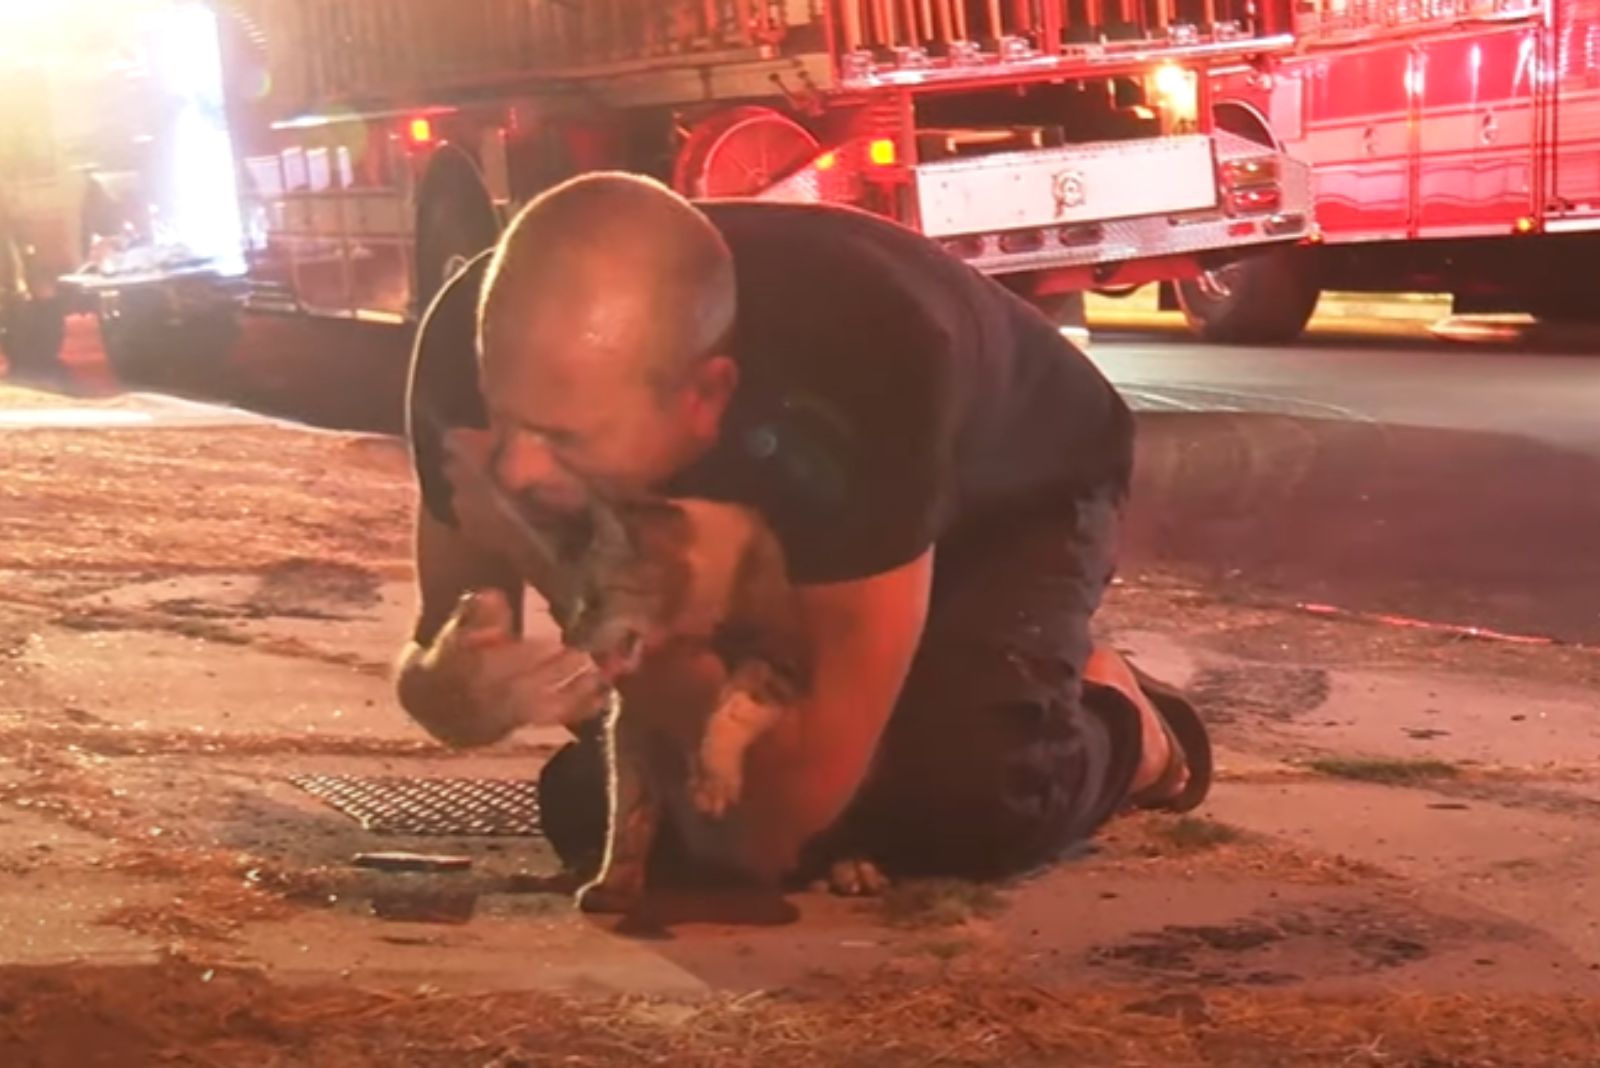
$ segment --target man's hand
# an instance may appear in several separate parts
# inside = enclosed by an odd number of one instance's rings
[[[554,628],[546,625],[527,638],[516,635],[511,607],[501,590],[471,590],[459,600],[456,609],[427,649],[412,646],[401,669],[400,699],[414,718],[439,739],[456,746],[486,745],[502,739],[521,726],[574,725],[600,712],[608,687],[588,655],[563,647]]]

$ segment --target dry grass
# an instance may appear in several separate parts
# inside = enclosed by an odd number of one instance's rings
[[[1460,772],[1459,766],[1444,761],[1429,759],[1412,760],[1365,758],[1339,758],[1329,757],[1310,760],[1305,764],[1308,768],[1325,775],[1358,781],[1390,785],[1414,785],[1458,777]]]
[[[42,430],[0,435],[0,513],[6,516],[6,538],[0,546],[0,567],[22,569],[183,571],[252,570],[303,557],[404,577],[409,559],[413,496],[403,451],[389,443],[378,449],[368,439],[260,427],[79,432]]]
[[[1119,817],[1102,830],[1097,840],[1103,852],[1092,861],[1099,868],[1147,877],[1185,876],[1198,873],[1266,878],[1303,885],[1338,885],[1365,884],[1390,877],[1372,865],[1339,855],[1300,849],[1203,817],[1187,816],[1175,818],[1158,813],[1134,812]]]
[[[168,939],[217,941],[229,937],[248,922],[287,916],[292,904],[316,901],[318,872],[280,870],[247,853],[203,848],[168,837],[152,839],[139,799],[112,787],[99,773],[88,750],[72,745],[56,750],[29,742],[12,748],[14,765],[27,774],[0,784],[0,803],[38,814],[117,845],[108,860],[93,862],[103,871],[132,876],[153,888],[152,900],[132,902],[109,910],[97,919],[102,924]]]
[[[108,911],[95,921],[105,926],[118,928],[149,937],[177,942],[219,942],[233,936],[247,920],[277,918],[281,912],[250,909],[248,915],[240,915],[245,911],[237,901],[217,902],[210,894],[198,899],[195,895],[184,895],[171,901],[124,905]]]
[[[71,765],[70,755],[76,753],[119,756],[186,755],[253,757],[293,754],[371,758],[440,757],[441,746],[427,739],[298,736],[241,732],[224,735],[204,728],[156,728],[37,720],[29,721],[26,714],[0,708],[0,749],[11,755],[24,752],[36,755],[28,762],[14,761],[31,770],[43,771]],[[0,784],[0,803],[13,798],[29,801],[34,788]],[[93,790],[93,779],[80,777],[47,790]],[[543,752],[545,747],[527,744],[528,752]]]
[[[1005,909],[1004,897],[992,885],[955,879],[923,879],[908,881],[891,886],[880,899],[880,915],[888,925],[904,928],[950,927],[996,915]]]
[[[1150,828],[1151,836],[1177,853],[1203,852],[1244,841],[1246,836],[1243,831],[1230,825],[1202,817],[1183,816],[1174,820],[1161,822]]]
[[[237,933],[246,923],[285,918],[293,912],[291,901],[305,903],[326,896],[312,889],[320,875],[314,871],[286,871],[269,866],[248,853],[193,848],[165,849],[143,845],[121,848],[102,869],[140,878],[152,887],[169,891],[170,898],[122,905],[99,916],[97,923],[174,941],[223,941]]]
[[[30,737],[11,739],[6,746],[7,762],[13,771],[23,773],[0,782],[0,805],[8,805],[58,821],[73,828],[108,839],[115,839],[135,824],[137,809],[132,799],[120,795],[96,774],[91,755],[72,746],[59,746]]]
[[[172,959],[157,967],[14,969],[0,971],[0,1000],[12,1010],[0,1019],[0,1063],[74,1068],[114,1048],[122,1063],[315,1068],[553,1065],[605,1068],[639,1065],[786,1068],[923,1065],[1163,1065],[1171,1068],[1336,1065],[1396,1068],[1537,1068],[1591,1064],[1600,1043],[1600,1005],[1576,999],[1402,995],[1362,998],[1314,998],[1286,992],[1192,991],[1155,997],[1147,989],[1051,989],[975,969],[922,984],[894,974],[871,977],[833,993],[761,992],[690,1001],[526,993],[456,995],[274,986],[256,975]]]

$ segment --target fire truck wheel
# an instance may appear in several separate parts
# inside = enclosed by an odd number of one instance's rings
[[[1176,284],[1178,301],[1192,330],[1209,342],[1248,345],[1287,344],[1299,337],[1321,297],[1313,260],[1300,249],[1289,247],[1250,256]]]
[[[61,303],[58,299],[18,300],[7,305],[0,313],[0,349],[13,372],[37,373],[52,371],[57,367],[64,336],[64,315]]]

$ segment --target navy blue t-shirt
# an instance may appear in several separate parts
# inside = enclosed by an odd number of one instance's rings
[[[1125,492],[1131,475],[1133,426],[1128,408],[1099,370],[1029,304],[906,227],[853,209],[738,201],[699,201],[733,252],[739,289],[733,353],[742,375],[717,448],[665,490],[675,495],[738,501],[762,511],[784,547],[794,583],[820,583],[863,578],[907,563],[950,532],[1047,501],[1098,491]],[[475,313],[488,255],[484,253],[451,281],[426,314],[413,352],[409,430],[425,508],[444,522],[453,522],[438,436],[448,427],[487,425],[477,379]]]

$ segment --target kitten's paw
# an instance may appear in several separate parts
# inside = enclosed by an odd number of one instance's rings
[[[714,769],[699,763],[693,772],[689,786],[691,800],[697,810],[710,818],[717,819],[723,818],[739,799],[742,792],[742,778],[737,768],[729,769]]]

